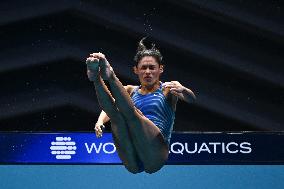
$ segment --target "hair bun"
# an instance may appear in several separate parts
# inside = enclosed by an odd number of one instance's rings
[[[162,56],[159,50],[157,49],[155,44],[154,43],[150,44],[152,45],[151,49],[147,49],[145,44],[144,43],[144,42],[147,37],[148,36],[144,37],[139,41],[136,54],[134,58],[134,60],[136,63],[136,64],[145,56],[150,56],[154,57],[159,64],[161,64],[163,56],[162,58]]]
[[[148,50],[147,49],[143,42],[144,42],[144,40],[148,37],[143,37],[139,42],[137,50],[137,52],[142,51]]]

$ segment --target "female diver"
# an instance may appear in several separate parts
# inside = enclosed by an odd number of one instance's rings
[[[148,173],[153,173],[161,169],[167,160],[169,152],[169,145],[175,117],[176,106],[178,99],[185,101],[189,103],[194,101],[196,97],[192,91],[182,85],[177,81],[166,82],[162,83],[159,78],[163,72],[162,57],[160,51],[152,44],[152,49],[147,49],[143,43],[144,37],[139,43],[136,55],[134,59],[136,64],[133,68],[134,72],[138,77],[141,85],[137,86],[129,85],[123,86],[115,74],[113,69],[103,53],[93,53],[86,59],[88,79],[94,83],[98,101],[103,111],[101,113],[96,124],[95,129],[97,137],[102,137],[102,130],[101,126],[107,121],[111,120],[111,128],[115,145],[119,156],[127,170],[134,174],[144,171]],[[107,81],[112,92],[110,92],[103,81]]]

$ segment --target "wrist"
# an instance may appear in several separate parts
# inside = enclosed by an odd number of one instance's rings
[[[99,125],[103,125],[103,121],[97,121],[96,125],[101,126]]]

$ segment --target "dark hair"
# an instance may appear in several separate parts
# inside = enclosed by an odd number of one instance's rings
[[[147,38],[145,37],[143,38],[139,41],[137,50],[136,54],[134,58],[134,60],[136,64],[136,66],[137,66],[139,62],[142,58],[146,56],[150,56],[154,57],[158,64],[161,65],[162,63],[162,58],[163,58],[160,52],[155,46],[156,45],[152,43],[152,45],[151,49],[147,49],[143,42]]]

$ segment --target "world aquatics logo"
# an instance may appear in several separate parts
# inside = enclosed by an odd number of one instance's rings
[[[71,141],[71,137],[56,137],[56,141],[52,141],[51,144],[50,151],[51,149],[51,154],[55,155],[57,160],[58,159],[62,160],[65,159],[71,159],[71,155],[75,155],[77,147],[75,145],[77,144],[73,141]]]

